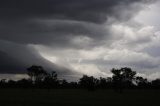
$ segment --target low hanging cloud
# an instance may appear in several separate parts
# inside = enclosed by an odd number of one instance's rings
[[[155,34],[154,26],[146,26],[134,19],[138,13],[149,5],[156,2],[156,0],[94,0],[90,1],[84,0],[13,0],[0,0],[0,46],[0,63],[1,61],[0,70],[1,73],[25,73],[25,68],[33,64],[36,64],[44,66],[49,70],[57,70],[62,75],[74,75],[85,74],[99,76],[105,76],[110,75],[109,68],[117,66],[130,66],[136,69],[144,69],[148,70],[153,69],[154,71],[160,67],[158,63],[160,60],[156,50],[159,40],[159,34]]]
[[[18,0],[14,1],[10,0],[3,0],[0,2],[1,20],[1,32],[0,30],[1,39],[20,43],[24,43],[29,44],[27,43],[38,44],[53,44],[57,46],[63,42],[68,45],[71,45],[69,41],[72,37],[77,36],[84,35],[82,36],[87,36],[96,40],[99,39],[103,39],[107,35],[108,29],[103,28],[102,24],[107,21],[110,17],[115,19],[119,21],[124,21],[128,20],[138,11],[143,7],[142,3],[148,3],[148,0],[123,0],[119,1],[115,0],[94,0],[90,1],[82,0],[29,0],[22,0],[24,1]]]
[[[73,74],[72,70],[70,70],[64,67],[59,66],[43,58],[32,46],[33,45],[21,45],[10,42],[0,40],[0,45],[4,48],[0,48],[0,64],[0,72],[4,74],[11,74],[9,73],[16,74],[16,73],[23,74],[27,72],[27,70],[26,69],[32,65],[39,65],[43,66],[46,70],[51,71],[58,71],[57,73],[61,74],[64,73],[64,74],[67,73]]]

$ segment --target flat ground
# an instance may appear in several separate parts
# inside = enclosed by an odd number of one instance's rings
[[[37,89],[31,90],[33,89],[0,89],[0,106],[160,106],[160,90],[126,90],[122,93],[117,93],[112,90],[97,90],[93,92],[85,90],[75,89],[53,89],[49,91],[44,89],[43,90]]]

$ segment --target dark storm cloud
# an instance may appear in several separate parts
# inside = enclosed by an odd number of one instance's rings
[[[136,2],[141,2],[154,1],[152,0],[90,0],[92,1],[84,0],[13,0],[1,0],[0,3],[1,18],[8,19],[15,19],[20,18],[18,19],[24,18],[24,19],[28,18],[39,17],[49,18],[51,17],[53,18],[64,19],[79,20],[97,22],[102,22],[106,20],[106,16],[107,14],[110,15],[114,14],[113,11],[113,8],[117,6],[122,5],[126,8],[129,5]],[[114,12],[118,12],[118,10],[114,11]]]
[[[58,75],[67,75],[72,73],[73,74],[72,70],[70,70],[66,68],[62,67],[50,62],[42,57],[41,55],[30,46],[22,45],[11,42],[0,40],[0,64],[0,73],[26,73],[27,70],[26,69],[32,65],[38,65],[42,66],[48,71],[58,71],[56,72],[60,74]]]
[[[0,0],[0,20],[0,38],[6,40],[12,41],[20,43],[44,44],[48,44],[52,43],[57,46],[63,44],[67,45],[71,45],[69,41],[73,36],[77,36],[81,35],[88,36],[94,39],[103,39],[104,35],[109,35],[104,31],[108,29],[104,29],[99,25],[95,25],[102,23],[106,21],[108,17],[113,17],[123,21],[123,17],[126,20],[130,18],[134,13],[133,11],[141,7],[137,6],[134,8],[131,6],[135,3],[140,3],[149,1],[147,0],[94,0],[90,1],[86,0],[13,0]],[[46,22],[45,25],[43,20],[54,20],[58,20],[58,22],[54,21],[55,22]],[[125,13],[126,10],[130,12]],[[38,22],[35,20],[42,20]],[[92,26],[88,24],[93,23]]]
[[[52,44],[57,47],[61,46],[62,47],[69,47],[73,46],[71,41],[74,37],[79,36],[86,36],[92,39],[96,43],[103,39],[104,36],[107,35],[107,30],[109,29],[104,29],[102,25],[110,16],[120,21],[127,20],[131,18],[135,11],[139,10],[141,6],[139,5],[134,8],[133,4],[136,3],[140,4],[142,3],[146,3],[151,0],[0,0],[0,63],[2,63],[0,66],[0,72],[5,73],[23,73],[26,67],[33,64],[37,64],[48,67],[52,69],[68,70],[57,66],[52,64],[44,59],[39,55],[37,51],[28,47],[28,44],[50,45]],[[127,9],[127,14],[122,11],[126,11]]]
[[[7,53],[0,51],[0,61],[1,65],[0,63],[0,69],[1,71],[0,72],[3,73],[15,73],[13,72],[17,73],[18,71],[18,73],[22,71],[24,72],[24,69],[23,69],[17,65],[23,66],[22,63],[9,56],[8,55]]]
[[[49,45],[54,44],[54,46],[60,46],[64,47],[66,45],[62,45],[65,44],[71,47],[71,43],[70,41],[73,37],[81,35],[88,36],[95,39],[100,39],[102,35],[106,34],[105,33],[105,29],[101,26],[93,23],[87,24],[83,22],[70,21],[58,20],[35,20],[37,21],[25,22],[16,22],[7,24],[2,22],[1,25],[0,38],[6,40],[12,41],[20,43],[31,44],[40,44]]]

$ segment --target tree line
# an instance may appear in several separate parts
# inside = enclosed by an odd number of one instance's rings
[[[84,76],[80,78],[78,82],[67,82],[67,81],[63,79],[63,80],[58,79],[58,76],[56,72],[55,71],[51,72],[47,72],[42,66],[38,66],[34,65],[28,68],[27,69],[27,75],[30,77],[27,79],[22,79],[17,81],[11,80],[6,81],[5,79],[0,80],[0,88],[23,88],[27,89],[28,88],[40,88],[45,89],[62,88],[82,88],[90,90],[103,89],[113,89],[120,92],[125,89],[160,89],[160,79],[157,79],[150,81],[147,79],[137,75],[136,71],[134,71],[130,68],[126,67],[118,69],[113,68],[111,71],[112,75],[112,77],[102,78],[103,77],[97,78],[96,78],[92,76],[82,75]]]

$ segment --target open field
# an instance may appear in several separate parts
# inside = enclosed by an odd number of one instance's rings
[[[153,105],[158,106],[160,105],[160,90],[126,90],[122,93],[117,93],[111,90],[99,90],[92,92],[86,90],[74,89],[54,89],[49,91],[47,90],[33,89],[35,90],[29,89],[0,89],[0,106],[155,106]]]

